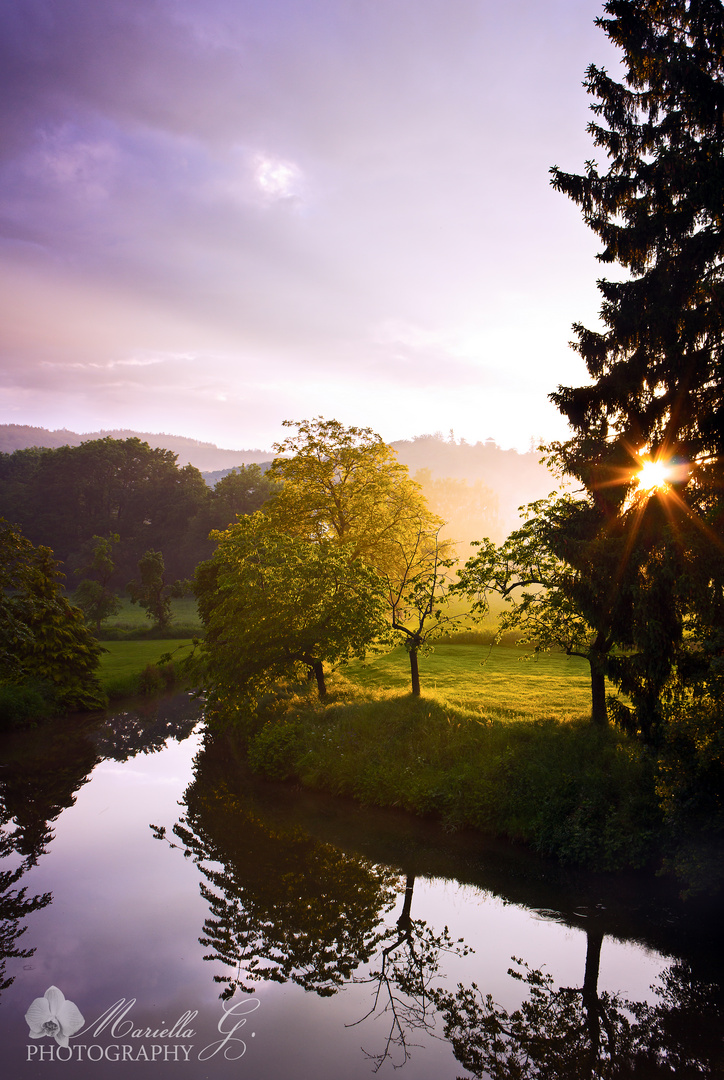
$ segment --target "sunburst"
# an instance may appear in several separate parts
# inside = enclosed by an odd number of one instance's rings
[[[636,476],[638,483],[639,491],[647,494],[666,489],[671,475],[670,465],[662,459],[656,460],[644,460],[640,470]]]

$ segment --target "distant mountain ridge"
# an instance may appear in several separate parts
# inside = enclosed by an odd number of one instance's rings
[[[433,477],[451,477],[473,484],[480,480],[497,494],[501,523],[508,530],[517,526],[519,506],[546,496],[558,486],[558,481],[540,462],[540,454],[532,451],[522,454],[515,450],[503,450],[491,439],[473,444],[451,439],[436,434],[418,436],[411,440],[398,440],[389,444],[397,451],[399,461],[408,466],[411,476],[420,470],[429,470]],[[226,450],[213,444],[182,436],[134,431],[129,429],[103,430],[82,434],[64,429],[51,430],[27,425],[2,424],[0,428],[0,452],[8,453],[33,446],[54,448],[65,445],[75,446],[87,441],[107,437],[122,439],[136,437],[152,446],[170,450],[177,455],[179,465],[191,464],[198,468],[212,486],[225,472],[241,465],[270,462],[274,455],[273,450]]]
[[[79,433],[65,429],[52,430],[26,425],[2,424],[0,428],[0,452],[9,453],[30,447],[55,448],[66,445],[77,446],[84,442],[109,437],[122,440],[136,437],[147,443],[153,448],[165,448],[178,455],[178,465],[192,464],[203,472],[218,471],[249,463],[270,461],[274,455],[273,451],[257,449],[240,451],[223,449],[211,443],[175,435],[141,432],[128,429],[101,430],[89,433]]]

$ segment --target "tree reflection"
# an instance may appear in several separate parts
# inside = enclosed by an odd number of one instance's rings
[[[0,870],[0,992],[5,990],[14,982],[14,977],[6,975],[7,960],[32,957],[34,948],[20,948],[18,941],[26,932],[27,928],[23,921],[28,915],[48,905],[52,899],[50,892],[28,897],[26,887],[16,887],[23,876],[34,862],[33,858],[25,858],[13,870]],[[0,858],[5,859],[12,857],[16,850],[16,831],[9,828],[10,816],[5,808],[0,806]]]
[[[433,997],[444,1019],[444,1030],[457,1059],[473,1076],[494,1080],[630,1080],[634,1077],[649,1080],[686,1080],[723,1076],[724,1057],[721,988],[696,979],[688,965],[676,962],[653,988],[659,999],[653,1003],[628,1001],[619,994],[599,993],[597,986],[602,935],[595,929],[589,933],[583,987],[556,987],[552,976],[513,957],[516,967],[508,973],[525,984],[529,997],[512,1013],[496,1004],[490,994],[485,995],[474,982],[469,988],[459,984],[456,993],[437,991]]]
[[[383,937],[378,927],[380,913],[394,906],[396,876],[392,871],[314,840],[297,828],[275,828],[266,823],[223,785],[207,792],[197,780],[186,793],[187,813],[174,828],[187,857],[193,857],[205,879],[199,887],[210,908],[200,942],[211,950],[205,959],[219,960],[234,973],[213,977],[224,986],[221,996],[229,999],[235,991],[252,992],[251,983],[259,980],[290,981],[321,995],[333,994],[374,951]],[[165,831],[157,827],[156,834],[163,837]]]
[[[175,695],[167,698],[142,704],[133,710],[115,712],[104,720],[103,724],[94,731],[92,739],[100,756],[122,762],[140,753],[146,754],[161,751],[170,738],[180,742],[189,737],[198,721],[200,713],[200,704],[189,695]]]
[[[35,949],[19,947],[18,940],[27,930],[23,920],[33,912],[48,905],[52,899],[50,892],[30,897],[25,887],[17,884],[47,850],[53,838],[53,824],[63,810],[74,805],[79,790],[89,780],[96,765],[106,756],[124,760],[136,753],[159,750],[170,737],[186,738],[196,722],[196,710],[189,710],[188,699],[182,697],[177,704],[171,699],[154,704],[149,712],[116,714],[103,717],[67,717],[29,731],[15,732],[3,739],[4,762],[0,771],[0,859],[16,861],[15,869],[0,870],[0,991],[9,987],[14,979],[5,975],[8,960],[31,957]]]
[[[471,951],[462,940],[453,941],[446,926],[438,935],[422,920],[412,920],[411,909],[415,875],[407,874],[403,906],[395,925],[386,931],[379,954],[380,966],[365,978],[355,978],[354,982],[371,984],[373,988],[372,1005],[366,1014],[349,1027],[359,1025],[374,1015],[387,1014],[391,1023],[383,1049],[375,1054],[363,1051],[374,1064],[374,1073],[389,1059],[397,1069],[410,1059],[412,1046],[411,1033],[416,1030],[434,1034],[436,1014],[433,984],[439,973],[441,952],[465,955]]]

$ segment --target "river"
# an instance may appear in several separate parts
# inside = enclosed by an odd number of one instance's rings
[[[249,777],[230,740],[206,736],[194,699],[182,694],[99,717],[73,718],[4,738],[0,780],[3,868],[0,884],[2,951],[0,1018],[4,1074],[14,1080],[35,1077],[157,1077],[327,1080],[398,1076],[405,1080],[446,1080],[458,1077],[690,1077],[724,1075],[722,1007],[722,929],[718,905],[680,900],[670,883],[637,876],[582,875],[473,833],[448,833],[436,824]]]

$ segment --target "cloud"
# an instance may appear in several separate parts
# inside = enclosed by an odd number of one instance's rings
[[[252,400],[270,436],[295,401],[294,413],[316,415],[315,393],[338,413],[355,401],[371,412],[351,418],[363,424],[388,415],[382,400],[416,384],[450,413],[426,427],[460,429],[451,379],[469,394],[503,393],[516,377],[520,395],[538,401],[572,370],[566,347],[570,323],[596,312],[594,249],[575,209],[548,188],[547,167],[555,160],[580,164],[591,153],[584,131],[587,104],[579,80],[595,52],[598,0],[515,0],[504,6],[488,0],[400,0],[362,5],[340,0],[206,0],[5,0],[0,68],[0,382],[40,424],[62,397],[68,409],[87,410],[91,428],[148,415],[152,399],[165,431],[193,423],[195,399],[229,412]],[[260,371],[278,376],[274,390],[264,389]]]

